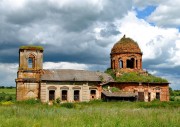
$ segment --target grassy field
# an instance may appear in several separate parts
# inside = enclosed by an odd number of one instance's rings
[[[180,102],[153,102],[149,103],[139,102],[107,102],[95,101],[87,103],[79,103],[71,104],[67,103],[67,104],[49,106],[46,104],[36,103],[30,102],[15,102],[14,104],[8,103],[1,103],[0,108],[0,127],[67,127],[65,126],[72,127],[145,127],[179,127],[180,123]]]
[[[0,89],[0,93],[4,93],[3,92],[7,94],[14,94],[15,96],[16,92],[16,89],[14,88],[10,89],[4,88],[5,89]]]
[[[4,101],[0,102],[0,127],[145,127],[179,127],[180,123],[180,101],[168,102],[160,102],[156,101],[152,102],[111,102],[93,101],[86,103],[67,103],[59,105],[60,104],[55,104],[52,106],[46,105],[48,104],[43,104],[38,101],[32,100],[18,102],[14,101]],[[0,93],[3,92],[7,94],[15,95],[15,89],[0,89]]]

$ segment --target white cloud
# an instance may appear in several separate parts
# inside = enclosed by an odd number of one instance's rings
[[[15,10],[19,9],[23,7],[24,7],[25,4],[27,0],[1,0],[0,3],[0,8],[2,9],[6,9],[4,10],[8,9],[5,7],[9,7],[7,8],[12,11]]]
[[[0,75],[1,79],[0,84],[0,86],[15,86],[15,79],[17,76],[17,74],[18,64],[14,64],[4,63],[0,63],[0,73],[1,71]]]
[[[179,27],[180,25],[180,12],[179,14],[180,8],[180,1],[178,0],[166,0],[166,2],[164,2],[157,6],[157,7],[154,12],[151,13],[151,14],[148,18],[149,21],[154,23],[158,25],[158,26],[175,27]]]
[[[172,56],[169,61],[173,63],[172,65],[175,66],[180,66],[180,34],[179,36],[179,40],[177,40],[175,41],[176,47],[177,48],[172,50],[174,51],[171,51],[172,55],[170,56]]]
[[[147,7],[148,6],[156,6],[156,7],[155,11],[151,13],[151,15],[147,17],[147,21],[155,24],[162,27],[179,27],[180,25],[180,12],[179,14],[180,8],[179,9],[180,3],[180,1],[178,0],[147,0],[134,0],[134,7],[136,7],[138,9],[143,9]]]
[[[72,69],[83,70],[87,70],[88,68],[88,66],[84,64],[73,63],[67,62],[57,62],[59,63],[51,62],[46,62],[43,64],[43,68],[46,69]]]
[[[170,48],[176,48],[175,45],[176,47],[175,41],[179,39],[179,37],[180,33],[179,33],[178,29],[174,28],[162,28],[155,26],[153,26],[148,23],[144,20],[142,19],[138,19],[135,12],[129,12],[127,16],[126,16],[121,20],[118,22],[120,23],[119,28],[122,34],[126,34],[127,36],[132,38],[136,41],[137,41],[143,53],[143,58],[144,60],[151,59],[155,59],[161,57],[170,57],[166,55],[169,55],[168,51],[172,49]],[[173,55],[175,54],[170,54]]]

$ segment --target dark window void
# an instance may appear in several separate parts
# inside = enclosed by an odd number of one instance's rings
[[[127,68],[129,68],[133,69],[134,67],[134,60],[135,62],[134,58],[129,59],[131,60],[127,60]]]
[[[49,101],[55,100],[55,90],[49,90]]]
[[[156,99],[159,100],[160,100],[160,93],[158,91],[156,94]]]
[[[96,90],[92,90],[90,91],[91,99],[97,98],[96,97]]]
[[[150,103],[151,99],[151,93],[149,91],[148,96],[148,100]]]
[[[62,90],[62,101],[66,101],[67,99],[67,90]]]
[[[28,68],[35,68],[35,57],[32,55],[30,55],[28,59]]]
[[[121,60],[119,60],[119,68],[123,68],[123,61]]]
[[[74,101],[79,101],[79,90],[74,90]]]

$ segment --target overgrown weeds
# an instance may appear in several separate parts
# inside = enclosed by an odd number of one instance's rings
[[[20,104],[26,104],[30,105],[41,104],[41,101],[38,99],[27,99],[29,100],[18,101],[15,103]]]
[[[166,102],[162,102],[155,100],[156,101],[148,102],[138,102],[138,106],[142,108],[176,108],[180,107],[180,101],[174,101]]]
[[[36,100],[28,100],[21,102],[15,102],[14,104],[6,106],[7,105],[0,105],[0,126],[7,127],[26,126],[24,127],[40,126],[51,127],[51,126],[55,127],[64,126],[72,127],[87,126],[102,126],[107,127],[112,126],[129,127],[160,126],[168,126],[166,127],[173,126],[180,126],[180,104],[176,102],[160,102],[156,101],[152,102],[103,102],[100,100],[93,100],[89,102],[77,103],[63,103],[56,105],[48,106],[50,105],[40,103]]]

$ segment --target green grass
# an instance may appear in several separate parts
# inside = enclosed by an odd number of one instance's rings
[[[46,104],[41,104],[40,102],[28,104],[24,102],[15,103],[15,104],[4,105],[0,104],[0,126],[5,127],[64,127],[106,127],[145,127],[143,126],[150,127],[178,127],[180,124],[180,102],[153,102],[149,103],[139,102],[110,102],[94,101],[90,101],[92,102],[74,103],[71,106],[69,104],[49,106]],[[70,106],[71,108],[67,108]]]
[[[16,92],[16,88],[9,89],[5,88],[1,89],[0,88],[0,93],[4,93],[3,92],[7,94],[14,94],[15,96]]]
[[[180,100],[180,96],[176,96],[175,98]]]

